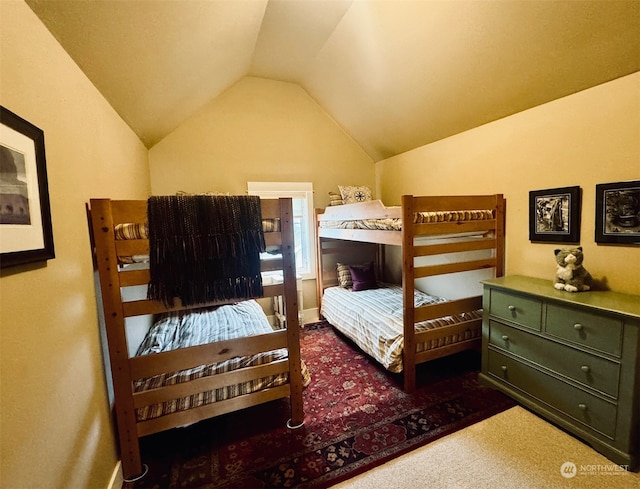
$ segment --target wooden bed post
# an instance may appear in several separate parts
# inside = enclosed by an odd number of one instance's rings
[[[124,324],[125,320],[120,294],[120,285],[115,252],[113,229],[114,227],[108,199],[91,199],[90,204],[91,221],[97,263],[109,272],[107,276],[100,274],[100,286],[104,312],[104,317],[109,349],[115,401],[116,420],[120,446],[124,479],[134,480],[144,475],[141,461],[132,388],[127,343]]]
[[[414,281],[415,277],[414,268],[414,232],[413,218],[414,212],[413,195],[403,195],[401,199],[403,216],[402,237],[402,258],[403,262],[402,273],[403,305],[403,331],[404,337],[403,360],[404,392],[411,393],[415,390],[416,380],[416,359],[415,326]]]
[[[503,194],[497,194],[496,197],[496,206],[495,204],[496,213],[495,217],[496,223],[495,237],[497,241],[496,248],[496,266],[495,273],[496,277],[500,277],[504,275],[505,259],[504,245],[505,239],[505,209],[506,203]]]
[[[322,321],[321,309],[322,297],[324,289],[323,284],[323,262],[322,239],[318,231],[319,225],[318,217],[323,211],[323,209],[316,209],[314,214],[315,222],[316,246],[316,287],[317,301],[318,319]]]
[[[289,243],[282,247],[286,324],[288,348],[291,416],[290,420],[287,424],[289,428],[298,428],[304,424],[303,391],[301,368],[299,313],[298,309],[297,276],[295,258],[293,227],[293,220],[291,199],[279,198],[282,239],[282,243]]]

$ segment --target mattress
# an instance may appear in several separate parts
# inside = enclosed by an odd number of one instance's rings
[[[414,215],[414,223],[418,224],[431,223],[454,222],[460,222],[493,219],[493,210],[463,210],[461,211],[447,211],[419,212]],[[398,218],[384,218],[381,219],[341,220],[329,221],[320,220],[320,227],[335,229],[354,229],[400,231],[402,228],[402,219]]]
[[[388,370],[395,373],[402,372],[402,353],[404,345],[403,328],[403,301],[402,288],[396,285],[382,284],[382,288],[354,292],[350,289],[339,287],[330,287],[325,289],[322,301],[321,312],[325,319]],[[472,311],[467,313],[420,322],[414,326],[417,333],[482,317],[482,311]],[[476,329],[470,328],[461,334],[446,335],[417,345],[418,352],[437,348],[478,337],[481,333]],[[432,296],[416,290],[414,294],[414,302],[416,307],[424,305],[446,302],[445,298]]]
[[[114,226],[114,236],[117,241],[128,240],[149,240],[149,233],[148,222],[142,223],[121,223]],[[149,263],[149,254],[140,254],[138,255],[118,255],[118,263],[122,265],[136,263]],[[280,232],[280,219],[274,218],[272,219],[262,219],[262,228],[264,233],[276,232]],[[279,253],[279,246],[267,248],[266,253],[275,254]]]
[[[167,314],[158,320],[150,329],[139,348],[136,355],[147,355],[219,341],[274,332],[260,305],[253,299],[232,305]],[[186,397],[136,409],[137,420],[142,421],[254,392],[268,388],[283,385],[288,382],[288,372],[197,394]],[[278,349],[246,357],[236,357],[223,362],[195,367],[191,369],[161,374],[153,377],[136,380],[134,384],[134,392],[176,384],[235,370],[246,367],[260,365],[288,358],[287,349]],[[302,363],[303,385],[308,385],[311,379],[307,367]]]

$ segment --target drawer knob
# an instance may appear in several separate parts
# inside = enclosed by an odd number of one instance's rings
[[[505,341],[508,341],[509,340],[509,336],[507,335],[502,335],[502,339]]]
[[[587,405],[582,403],[580,403],[579,405],[578,403],[578,408],[583,411],[586,411],[587,409]]]
[[[516,311],[516,307],[512,305],[509,305],[508,307],[509,311],[515,312]]]
[[[582,365],[580,368],[583,372],[588,373],[590,371],[590,367],[587,365]]]
[[[573,324],[575,325],[573,326],[575,330],[579,331],[583,330],[583,325],[579,323],[575,323],[577,324]]]
[[[502,371],[505,372],[507,371],[507,367],[506,365],[502,365],[501,368]]]

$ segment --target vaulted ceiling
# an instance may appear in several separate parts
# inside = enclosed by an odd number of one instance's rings
[[[97,88],[149,148],[245,75],[298,83],[376,161],[640,70],[640,1],[634,0],[181,0],[25,0]]]

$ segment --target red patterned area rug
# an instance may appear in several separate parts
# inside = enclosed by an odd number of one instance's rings
[[[361,352],[325,322],[306,325],[301,336],[302,355],[312,374],[312,383],[304,391],[305,425],[297,430],[286,429],[288,400],[279,400],[198,423],[186,428],[172,430],[143,438],[141,442],[143,461],[149,465],[149,474],[132,488],[226,488],[328,487],[432,441],[498,413],[514,405],[512,401],[496,391],[478,384],[477,377],[480,361],[478,352],[466,352],[420,365],[417,373],[418,387],[413,395],[402,392],[402,376],[389,373]]]

